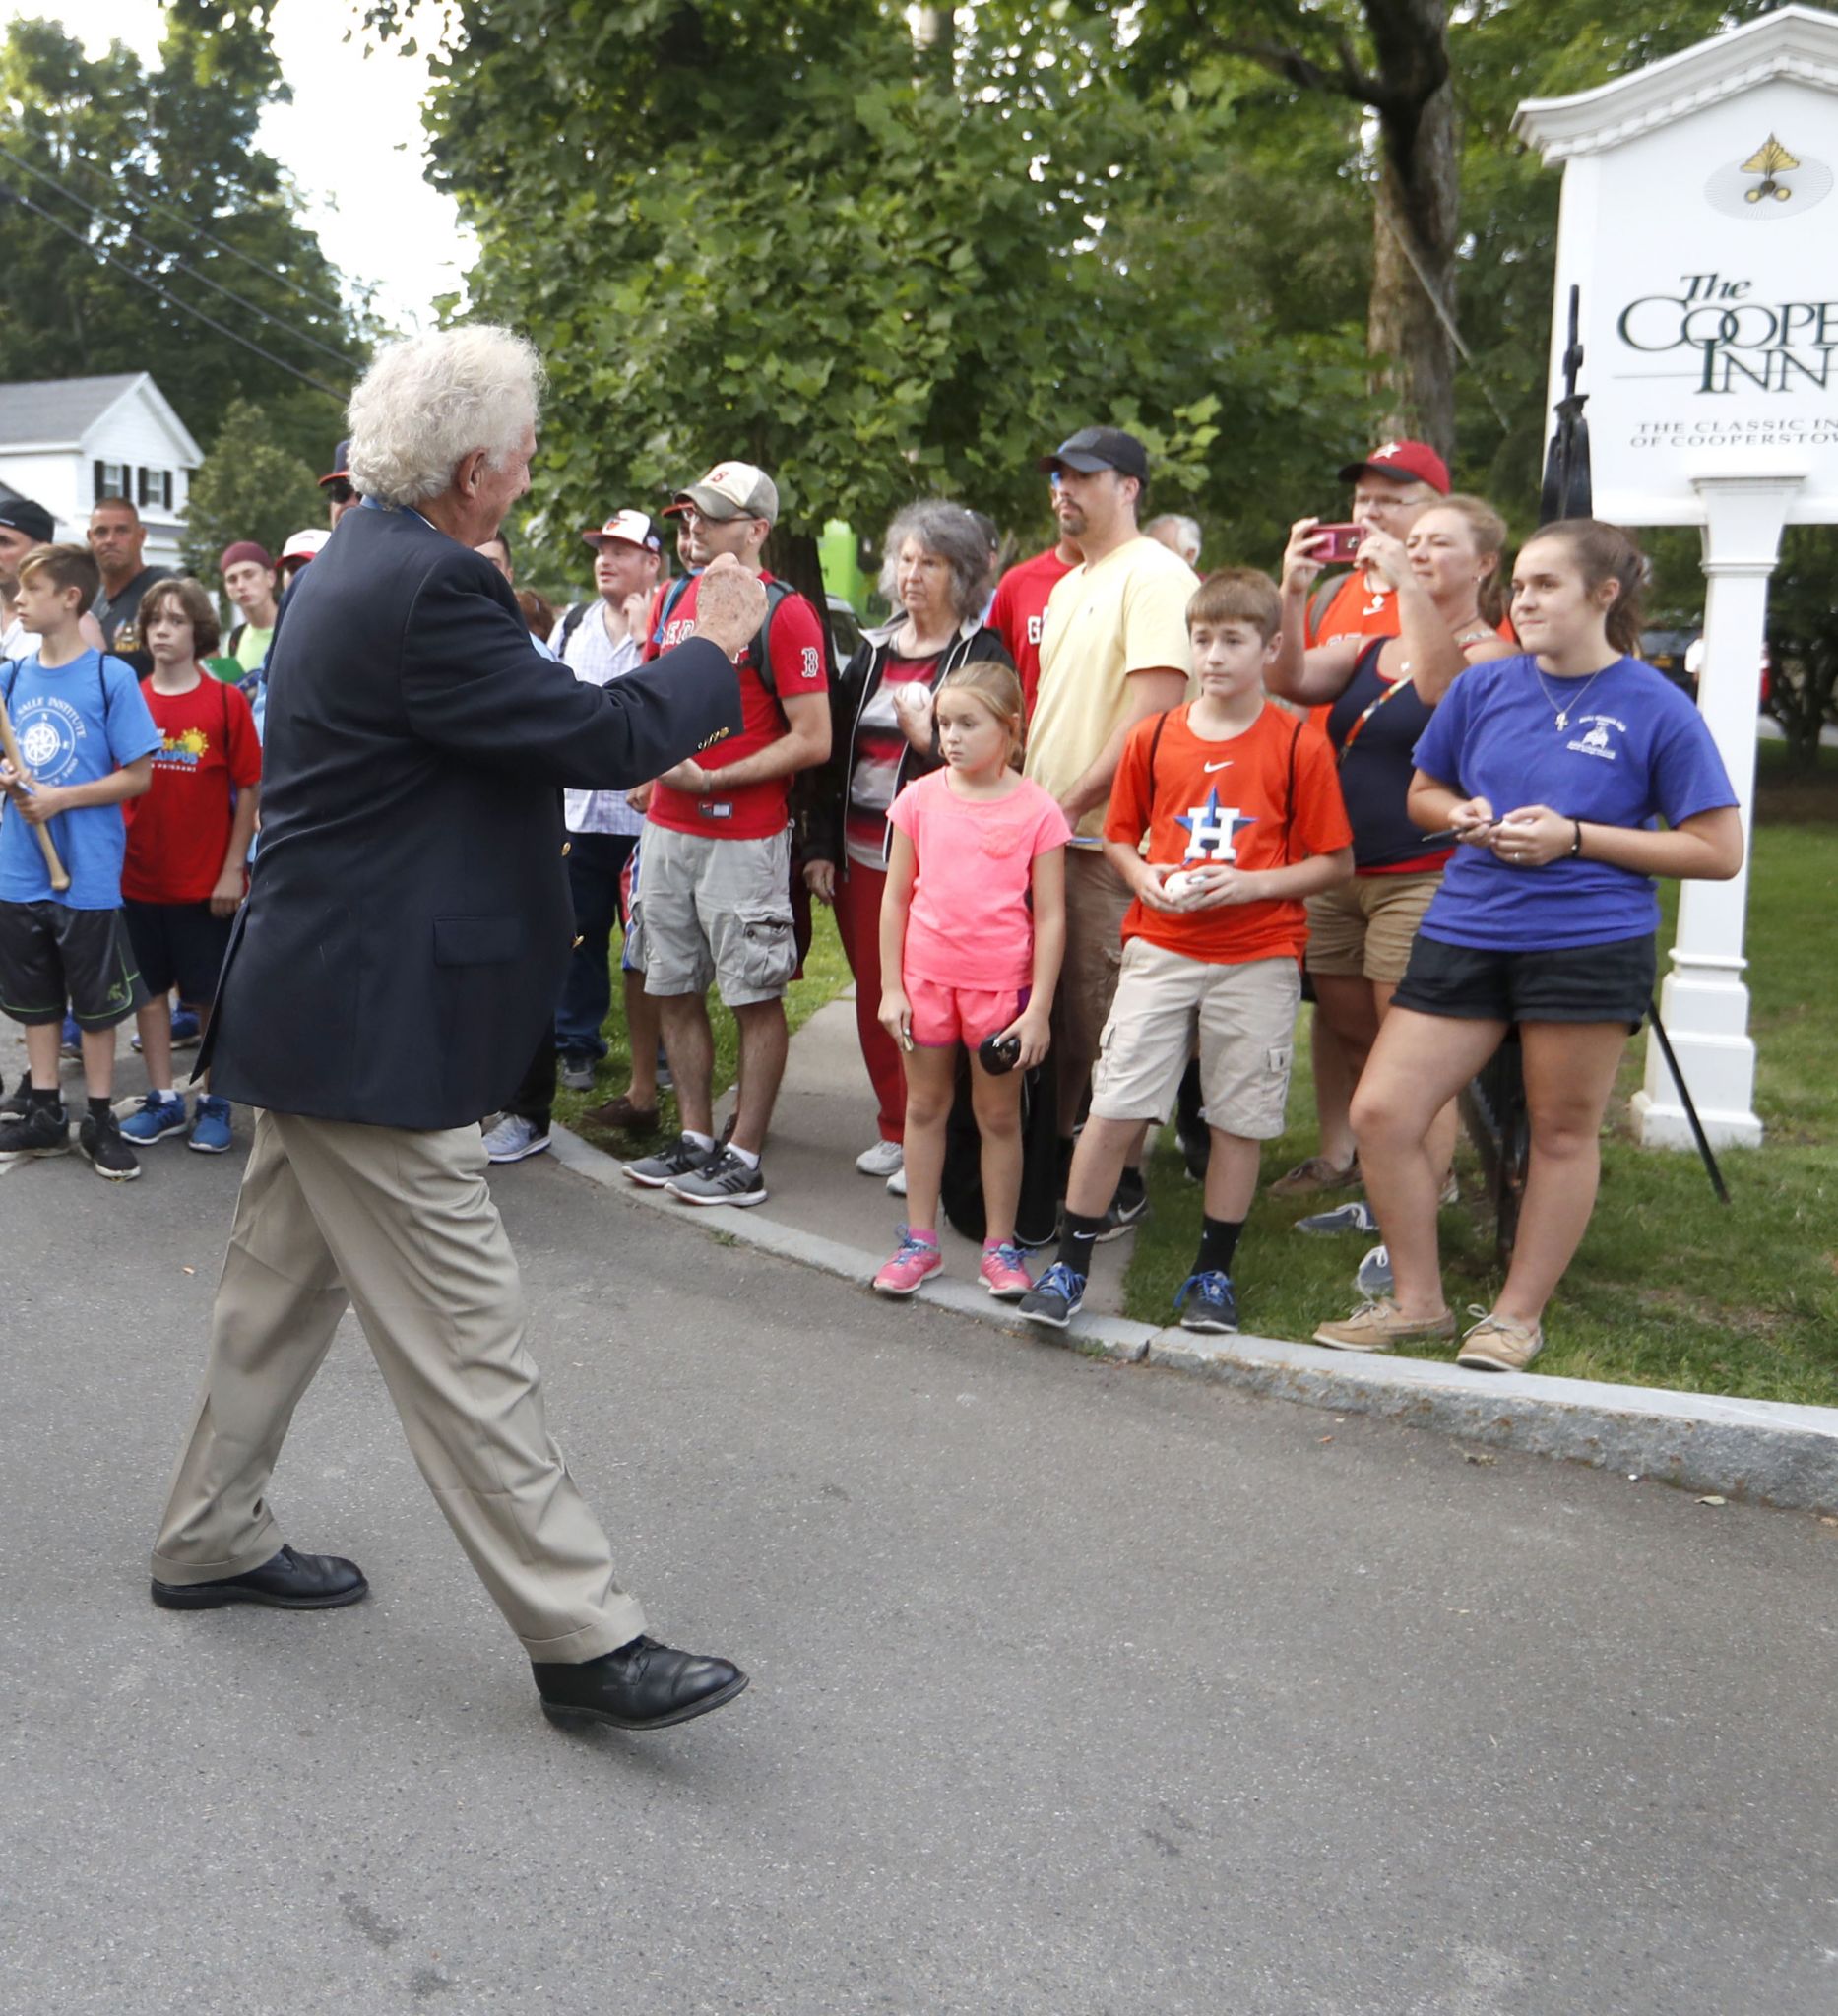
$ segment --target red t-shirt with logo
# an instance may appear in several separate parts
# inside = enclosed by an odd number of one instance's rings
[[[204,675],[190,692],[175,695],[157,692],[151,676],[141,682],[141,692],[162,740],[155,755],[150,790],[123,803],[129,831],[121,881],[123,898],[148,904],[186,905],[209,901],[222,869],[232,825],[233,790],[252,788],[260,782],[262,755],[249,704],[237,688]]]
[[[1191,868],[1226,864],[1249,873],[1270,870],[1353,845],[1332,749],[1319,733],[1271,702],[1239,735],[1222,740],[1203,739],[1187,728],[1187,707],[1139,722],[1128,736],[1115,778],[1105,829],[1105,840],[1136,848],[1147,832],[1151,863]],[[1173,914],[1132,904],[1122,922],[1123,941],[1136,937],[1202,963],[1236,964],[1302,954],[1308,932],[1303,903],[1296,899],[1263,901]]]
[[[1061,559],[1055,547],[1010,567],[1000,579],[988,616],[989,625],[999,633],[1021,678],[1026,716],[1032,718],[1040,676],[1040,649],[1045,612],[1052,590],[1074,565]]]
[[[779,739],[787,730],[787,721],[775,695],[762,678],[749,650],[737,661],[742,704],[742,729],[696,755],[694,760],[715,779],[718,788],[699,798],[660,784],[653,788],[647,815],[653,822],[672,830],[737,839],[771,838],[786,827],[790,775],[722,792],[718,772]],[[776,696],[788,698],[824,696],[828,687],[821,620],[807,598],[793,593],[783,599],[772,616],[768,642]],[[684,641],[694,630],[699,578],[692,580],[671,610],[660,642],[647,646],[647,658],[656,658]],[[769,584],[774,577],[762,572],[761,581]]]

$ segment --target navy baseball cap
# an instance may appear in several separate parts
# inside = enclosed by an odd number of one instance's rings
[[[1149,458],[1144,443],[1124,430],[1104,426],[1085,427],[1066,439],[1055,452],[1039,458],[1039,469],[1048,473],[1061,467],[1086,474],[1109,469],[1146,482],[1149,475]]]
[[[350,442],[348,438],[339,441],[335,451],[333,469],[318,480],[321,487],[338,480],[349,480],[349,458]]]

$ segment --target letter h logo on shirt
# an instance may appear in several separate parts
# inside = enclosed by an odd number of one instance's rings
[[[1256,821],[1253,816],[1241,815],[1237,807],[1222,807],[1216,786],[1204,803],[1190,807],[1186,815],[1177,817],[1175,823],[1188,831],[1190,837],[1183,860],[1229,863],[1237,858],[1234,843],[1236,833]]]

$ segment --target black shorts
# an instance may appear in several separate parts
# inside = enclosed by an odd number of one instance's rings
[[[1652,997],[1656,972],[1655,934],[1582,947],[1509,952],[1462,947],[1431,939],[1419,931],[1405,976],[1393,995],[1394,1004],[1420,1013],[1460,1019],[1591,1024],[1625,1023],[1631,1033],[1640,1027]]]
[[[144,984],[151,998],[160,998],[176,988],[182,1004],[202,1009],[214,1003],[219,976],[235,918],[213,915],[209,903],[162,905],[124,899],[123,913]]]
[[[77,910],[51,901],[0,902],[0,1011],[22,1026],[61,1023],[67,1006],[81,1028],[97,1032],[113,1029],[147,1000],[120,911]]]

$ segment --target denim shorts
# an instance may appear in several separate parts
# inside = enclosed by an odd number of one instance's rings
[[[1419,933],[1404,976],[1395,993],[1394,1004],[1424,1014],[1462,1019],[1591,1024],[1625,1023],[1630,1033],[1640,1028],[1652,997],[1656,973],[1656,941],[1653,933],[1590,946],[1509,952],[1452,945]]]

